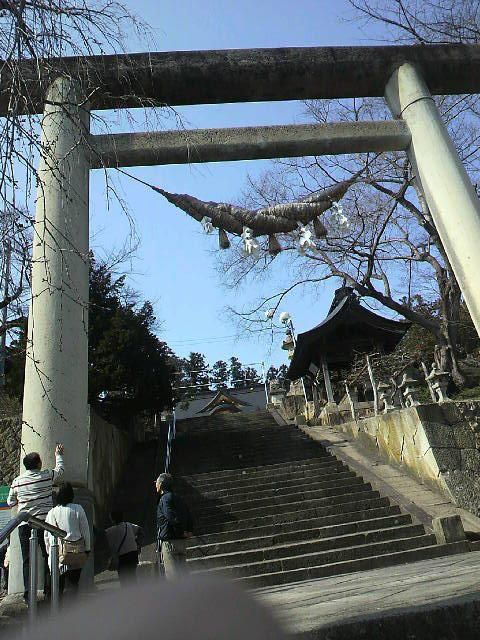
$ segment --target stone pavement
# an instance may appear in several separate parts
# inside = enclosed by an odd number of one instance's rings
[[[349,638],[381,637],[365,634],[365,621],[373,616],[378,620],[401,612],[401,619],[406,619],[409,613],[419,612],[421,618],[426,619],[424,611],[434,608],[437,612],[455,602],[459,607],[473,601],[480,604],[480,551],[432,559],[404,565],[331,577],[289,585],[260,589],[255,592],[257,598],[273,610],[275,615],[291,634],[310,637],[327,638],[344,637],[339,632],[336,636],[333,630],[338,623],[347,630]],[[464,615],[463,620],[472,635],[465,635],[465,629],[459,638],[480,637],[480,618],[468,619]],[[457,636],[444,634],[440,631],[438,638],[452,638]],[[428,638],[428,636],[414,633],[410,638]]]

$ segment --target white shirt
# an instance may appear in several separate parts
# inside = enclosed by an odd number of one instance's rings
[[[123,555],[130,552],[137,551],[138,547],[137,542],[137,537],[140,530],[140,526],[127,522],[123,522],[108,528],[105,532],[110,549],[113,554]]]
[[[90,552],[91,546],[90,529],[85,511],[81,505],[70,502],[67,506],[58,505],[50,510],[46,518],[46,522],[55,526],[67,532],[65,540],[75,541],[83,538],[85,545],[85,550]],[[50,547],[54,536],[45,530],[45,540],[47,552],[50,553]]]

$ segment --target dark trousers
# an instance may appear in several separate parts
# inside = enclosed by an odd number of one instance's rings
[[[29,579],[30,575],[29,566],[30,553],[29,542],[32,528],[28,525],[21,525],[18,529],[23,561],[24,598],[28,600],[29,588]],[[44,592],[45,596],[50,594],[50,574],[48,564],[48,557],[45,545],[44,535],[42,530],[38,530],[37,533],[38,544],[39,544],[44,562],[44,573],[45,577]]]
[[[79,582],[81,574],[81,569],[71,569],[60,575],[59,580],[59,593],[62,598],[67,585],[67,593],[70,595],[74,595],[78,592]]]
[[[9,571],[8,567],[4,567],[5,556],[7,551],[8,546],[3,546],[5,547],[0,548],[0,573],[1,577],[0,582],[0,591],[8,591],[8,571]]]
[[[137,577],[136,573],[138,562],[138,551],[133,551],[128,553],[120,555],[118,559],[118,574],[121,586],[125,586],[130,583],[135,582]]]

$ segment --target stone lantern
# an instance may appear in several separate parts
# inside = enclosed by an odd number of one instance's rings
[[[380,382],[377,387],[378,392],[380,401],[382,401],[384,406],[383,412],[386,413],[395,409],[393,401],[394,391],[389,384],[384,382]]]
[[[286,390],[282,383],[278,380],[272,380],[269,384],[269,397],[271,403],[277,405],[281,405],[284,398],[286,394]]]
[[[442,403],[450,400],[447,394],[447,389],[450,379],[450,373],[439,370],[434,362],[432,365],[432,369],[430,373],[426,378],[429,383],[438,403]]]
[[[415,372],[410,369],[410,370],[404,373],[399,387],[405,400],[405,406],[410,407],[418,406],[420,403],[416,396],[420,385],[420,381],[417,375],[415,375]]]

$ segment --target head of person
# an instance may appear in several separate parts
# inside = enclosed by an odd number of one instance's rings
[[[111,520],[112,520],[114,524],[119,524],[124,521],[124,515],[122,511],[120,510],[113,510],[110,514]]]
[[[67,482],[60,485],[57,494],[57,498],[56,500],[58,505],[65,506],[73,502],[74,498],[74,493],[73,488],[71,484]]]
[[[167,473],[164,473],[159,475],[155,482],[157,493],[163,494],[167,492],[172,491],[173,485],[173,479],[171,475]]]
[[[28,454],[23,458],[23,465],[27,471],[36,471],[41,470],[42,466],[42,461],[40,455],[36,452],[32,452]]]

